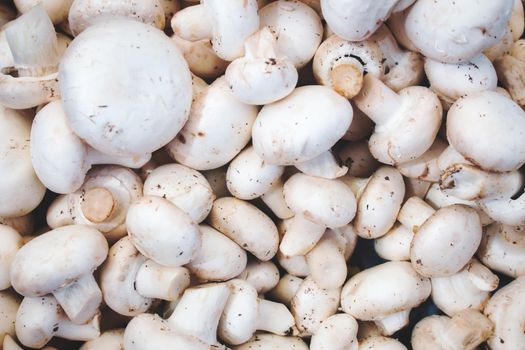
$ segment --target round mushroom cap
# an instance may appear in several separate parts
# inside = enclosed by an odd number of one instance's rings
[[[252,129],[253,147],[258,155],[271,164],[286,165],[291,165],[313,159],[329,149],[344,135],[352,120],[353,112],[350,102],[333,90],[324,86],[304,86],[295,89],[291,94],[281,100],[263,107],[259,113]]]
[[[119,350],[124,349],[124,341],[123,337],[124,333],[124,329],[115,329],[113,330],[105,331],[101,336],[95,339],[86,342],[81,346],[79,350],[98,350],[102,349],[107,350]]]
[[[283,336],[272,334],[264,333],[260,333],[255,335],[247,342],[241,345],[236,346],[232,349],[237,350],[308,350],[309,348],[307,344],[299,337],[287,336]]]
[[[29,146],[31,123],[30,118],[25,116],[22,112],[6,108],[0,105],[0,172],[2,176],[0,183],[0,217],[17,217],[22,216],[32,211],[42,200],[46,190],[35,174],[31,160]]]
[[[519,169],[525,162],[525,113],[522,108],[510,99],[496,92],[490,91],[485,91],[468,95],[456,101],[449,110],[447,117],[447,137],[452,147],[469,161],[488,171],[504,172]]]
[[[160,264],[170,267],[174,267],[181,266],[188,263],[191,259],[201,243],[201,234],[197,225],[189,215],[169,201],[160,197],[154,196],[145,196],[132,204],[128,210],[126,221],[129,236],[136,247],[142,254]]]
[[[11,280],[13,287],[19,294],[30,297],[42,296],[58,289],[74,281],[85,274],[90,274],[106,259],[108,251],[108,244],[102,233],[95,229],[80,225],[70,225],[58,228],[43,234],[33,239],[24,245],[15,256],[11,266]]]
[[[495,45],[503,36],[512,13],[514,0],[495,0],[491,1],[477,0],[464,0],[460,1],[450,0],[418,0],[408,12],[405,23],[407,36],[420,51],[425,56],[438,61],[449,63],[457,63],[468,59]]]
[[[87,146],[71,129],[69,125],[61,102],[58,100],[51,102],[41,109],[35,116],[31,130],[30,145],[30,149],[32,162],[37,175],[45,185],[51,191],[64,194],[73,192],[82,186],[86,174],[89,169],[90,165],[85,161],[88,153]]]
[[[412,265],[419,274],[429,277],[449,276],[458,272],[467,264],[475,253],[481,241],[482,235],[482,227],[477,211],[465,205],[456,204],[442,208],[436,212],[419,227],[412,241],[410,253]]]
[[[165,25],[165,16],[164,9],[160,0],[143,0],[139,1],[119,0],[75,0],[71,6],[68,17],[69,28],[75,37],[91,25],[96,23],[101,20],[105,20],[116,17],[127,17],[155,27],[162,30]]]
[[[269,27],[272,32],[276,37],[276,41],[277,51],[284,55],[298,68],[305,66],[312,58],[321,42],[323,34],[323,28],[321,20],[315,11],[309,6],[298,1],[287,1],[279,0],[268,4],[259,10],[259,15],[261,24],[261,28],[265,26]]]
[[[168,164],[155,168],[148,176],[144,184],[144,195],[152,195],[161,197],[167,199],[185,212],[196,222],[200,222],[204,220],[211,210],[215,196],[209,183],[203,175],[197,171],[183,165],[177,164]]]
[[[121,156],[138,156],[153,152],[166,144],[175,137],[187,120],[190,108],[192,96],[191,76],[187,64],[172,40],[159,30],[148,25],[129,19],[113,19],[100,22],[88,28],[74,39],[62,58],[59,68],[59,82],[65,111],[72,129],[91,146],[105,154]]]

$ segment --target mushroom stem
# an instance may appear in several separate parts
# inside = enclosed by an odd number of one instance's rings
[[[381,319],[375,321],[376,326],[378,327],[383,335],[391,335],[408,324],[409,320],[410,309],[408,310],[404,310],[387,316]]]
[[[476,260],[472,260],[474,261],[467,267],[467,271],[469,279],[475,287],[476,286],[480,291],[490,292],[496,289],[499,283],[499,278],[488,268],[484,265],[480,263]]]
[[[151,260],[146,260],[141,266],[137,272],[135,280],[135,286],[138,293],[143,296],[149,298],[153,298],[171,301],[177,299],[190,284],[190,278],[189,271],[183,267],[169,267],[163,266]]]
[[[348,167],[339,164],[333,153],[329,150],[322,153],[318,156],[305,162],[295,164],[295,167],[300,170],[304,173],[308,175],[321,177],[330,179],[334,179],[345,175],[348,171]]]
[[[356,59],[352,59],[352,64],[347,63],[337,66],[330,72],[330,77],[332,81],[333,87],[336,92],[349,99],[357,95],[361,89],[363,85],[364,75],[364,71],[362,65]]]
[[[263,330],[274,334],[283,335],[289,335],[293,333],[295,328],[295,320],[286,306],[280,303],[270,301],[262,299],[259,299],[258,311],[258,315],[255,328],[258,330]]]
[[[112,194],[109,190],[99,187],[87,190],[83,195],[83,199],[80,205],[82,211],[85,217],[90,221],[96,223],[100,223],[108,219],[115,211],[117,203],[114,199]]]
[[[412,197],[408,199],[400,210],[397,220],[403,225],[413,232],[417,232],[419,228],[435,211],[432,207],[419,197]]]
[[[35,6],[31,10],[24,14],[7,26],[5,30],[8,43],[14,59],[15,67],[18,71],[18,76],[44,76],[56,72],[58,64],[59,58],[57,39],[56,33],[53,24],[42,6]]]
[[[96,338],[100,336],[99,319],[100,315],[95,315],[88,323],[84,324],[76,324],[70,321],[65,319],[59,323],[60,325],[55,335],[62,338],[68,339],[72,339],[82,341],[88,341]]]
[[[132,168],[140,168],[148,162],[151,158],[151,154],[138,155],[134,156],[116,156],[105,154],[89,146],[85,163],[93,165],[102,164],[112,164],[119,165]]]
[[[77,280],[64,287],[57,290],[52,293],[71,321],[76,324],[84,324],[96,314],[102,300],[102,293],[95,279],[92,274],[85,274]]]
[[[363,112],[378,125],[384,124],[397,114],[397,112],[401,107],[401,102],[399,96],[378,78],[368,74],[363,78],[363,86],[359,94],[353,99],[359,109]]]

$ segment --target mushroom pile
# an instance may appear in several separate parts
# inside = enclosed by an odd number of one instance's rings
[[[426,350],[525,350],[525,71],[524,6],[521,0],[12,0],[0,2],[0,340],[0,350],[41,349],[121,350]]]

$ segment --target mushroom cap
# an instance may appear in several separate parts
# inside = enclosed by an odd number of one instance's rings
[[[525,162],[525,112],[512,100],[496,92],[490,90],[471,94],[456,101],[449,110],[447,117],[447,137],[452,147],[469,161],[486,170],[499,172],[515,170],[521,167]]]
[[[303,340],[299,337],[283,336],[273,334],[261,333],[253,336],[250,340],[243,344],[233,347],[234,350],[303,350],[308,350],[309,348]]]
[[[232,159],[246,146],[250,139],[252,126],[257,116],[257,107],[243,103],[234,96],[224,78],[219,78],[201,93],[196,96],[192,105],[189,119],[175,139],[168,144],[167,149],[171,156],[178,162],[197,170],[207,170],[214,169],[226,164]]]
[[[405,195],[405,186],[403,177],[396,168],[384,166],[375,171],[369,180],[364,190],[359,196],[356,215],[354,222],[354,226],[358,235],[364,238],[377,238],[386,234],[395,222]]]
[[[415,307],[423,302],[430,296],[431,290],[430,280],[419,275],[408,262],[397,262],[391,261],[363,270],[349,279],[343,288],[341,294],[341,304],[343,311],[353,316],[359,320],[376,320],[395,313]]]
[[[346,225],[354,218],[356,211],[356,202],[355,197],[350,188],[344,182],[337,180],[325,179],[298,173],[289,178],[284,185],[284,195],[287,204],[296,215],[301,215],[312,222],[334,228],[340,227]]]
[[[130,316],[135,316],[145,312],[152,306],[153,300],[149,298],[145,298],[136,291],[135,284],[135,280],[138,270],[147,259],[146,257],[140,254],[133,244],[130,237],[126,236],[117,241],[109,250],[108,258],[101,269],[100,278],[100,287],[102,291],[105,303],[113,310],[121,315]]]
[[[457,273],[467,264],[475,253],[481,241],[482,235],[482,229],[479,217],[475,210],[465,205],[455,204],[440,209],[427,219],[417,231],[411,243],[410,258],[414,269],[423,276],[431,277],[448,276]]]
[[[36,237],[24,245],[15,256],[11,266],[11,280],[13,287],[19,294],[30,297],[45,295],[67,285],[85,274],[90,274],[106,259],[108,251],[108,244],[104,236],[97,230],[87,226],[77,225],[70,225],[55,229]]]
[[[2,173],[2,179],[0,182],[0,217],[17,217],[27,214],[37,207],[43,198],[46,190],[35,174],[31,160],[29,145],[31,122],[29,118],[22,112],[13,110],[0,106],[0,173]]]
[[[20,303],[19,297],[14,293],[10,291],[0,291],[0,345],[3,342],[4,336],[8,335],[15,336],[15,323],[17,311],[19,309]]]
[[[128,210],[126,221],[129,236],[136,247],[142,254],[160,264],[170,267],[174,267],[181,266],[189,262],[201,243],[201,234],[197,225],[189,215],[169,201],[160,197],[154,196],[145,196],[132,204]]]
[[[125,17],[133,19],[155,27],[162,30],[165,25],[165,15],[163,7],[160,0],[144,0],[140,1],[118,0],[75,0],[72,5],[69,11],[68,18],[69,27],[72,33],[76,36],[89,26],[96,23],[101,20],[105,20],[116,17]]]
[[[497,87],[498,79],[495,68],[490,60],[484,54],[480,54],[460,63],[444,63],[427,58],[424,65],[426,75],[431,85],[431,89],[441,96],[448,102],[453,102],[459,98],[469,93],[487,90],[493,90]]]
[[[58,100],[49,103],[40,110],[35,116],[31,130],[30,145],[30,149],[32,162],[37,175],[42,182],[49,189],[54,192],[61,193],[69,193],[73,192],[82,186],[86,173],[89,169],[90,165],[86,160],[88,151],[87,146],[71,129],[67,119],[61,102]]]
[[[253,146],[257,154],[263,159],[271,164],[286,165],[291,165],[309,160],[328,150],[344,135],[352,120],[353,111],[350,102],[328,87],[322,86],[304,86],[295,89],[291,94],[279,101],[264,106],[259,113],[252,129]]]
[[[115,330],[110,330],[103,333],[97,338],[86,342],[81,346],[79,350],[97,350],[101,349],[108,350],[119,350],[123,349],[124,343],[123,334],[124,336],[124,329],[113,329]]]
[[[279,0],[268,4],[259,10],[260,23],[261,27],[268,26],[276,37],[277,51],[288,58],[294,64],[296,68],[300,68],[306,65],[313,57],[322,39],[323,29],[321,20],[315,11],[307,5],[295,0],[293,1],[287,1]]]
[[[357,335],[358,325],[356,320],[350,315],[342,313],[331,316],[324,320],[317,332],[311,337],[310,350],[357,350],[359,345],[357,339]]]
[[[357,0],[321,0],[322,13],[331,30],[344,39],[352,41],[360,41],[364,40],[374,33],[380,26],[390,15],[399,0],[391,0],[371,1],[365,2]]]
[[[250,252],[260,260],[265,261],[269,260],[274,257],[278,249],[279,240],[277,227],[269,217],[251,203],[232,197],[223,197],[215,201],[209,218],[210,225],[230,238],[244,249]]]
[[[54,24],[58,24],[62,22],[67,19],[68,13],[73,0],[14,0],[13,2],[20,13],[24,13],[29,11],[36,5],[41,3],[43,7]]]
[[[204,176],[197,171],[183,165],[177,164],[166,164],[156,168],[149,174],[144,183],[144,195],[158,196],[167,199],[188,214],[197,223],[203,221],[208,215],[211,210],[215,196],[210,185]]]
[[[503,36],[512,13],[514,0],[497,0],[493,1],[473,0],[456,1],[452,0],[437,1],[431,0],[422,0],[415,3],[408,12],[405,23],[407,36],[417,48],[427,57],[442,62],[455,63],[466,60],[478,54],[497,43]]]
[[[9,226],[4,225],[0,224],[0,290],[5,290],[11,286],[10,276],[9,272],[12,261],[16,253],[20,248],[23,244],[21,235],[14,229]]]
[[[92,25],[74,39],[62,58],[59,68],[59,84],[65,111],[72,129],[91,146],[105,154],[123,156],[138,156],[153,152],[166,144],[176,136],[188,118],[192,98],[191,77],[187,64],[174,43],[161,31],[143,23],[128,19],[113,19]]]
[[[359,350],[407,350],[407,348],[399,341],[395,339],[378,335],[374,336],[370,336],[360,341],[359,346]]]

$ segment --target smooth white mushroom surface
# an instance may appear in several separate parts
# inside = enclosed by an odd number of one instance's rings
[[[0,0],[0,350],[408,350],[525,350],[525,0]]]

